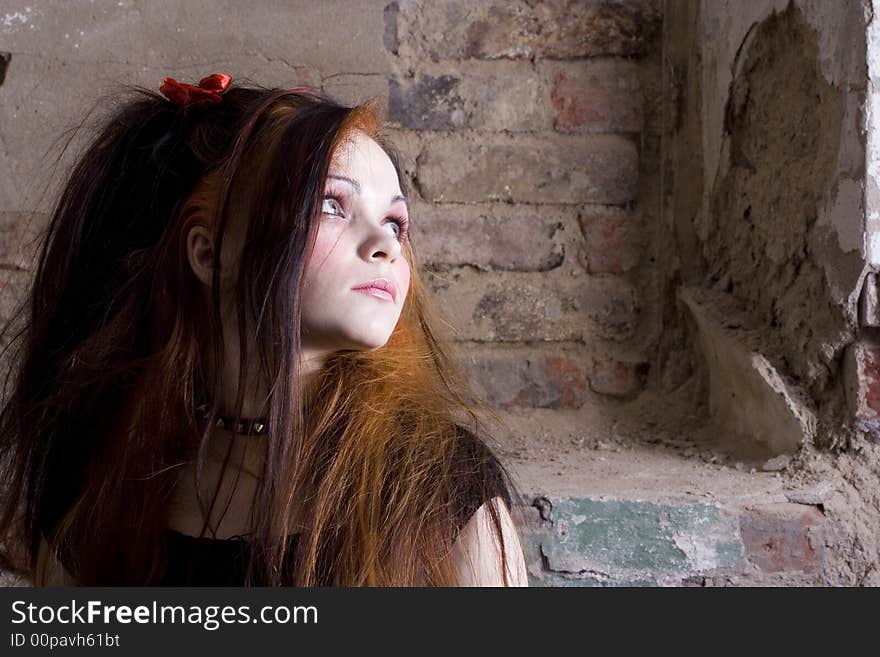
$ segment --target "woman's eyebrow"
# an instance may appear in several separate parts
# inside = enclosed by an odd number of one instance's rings
[[[361,186],[359,181],[348,177],[330,174],[328,174],[327,178],[332,178],[345,181],[352,185],[359,194],[361,191]],[[396,195],[391,198],[391,203],[402,201],[406,204],[408,211],[409,207],[408,199],[404,196],[400,195]]]

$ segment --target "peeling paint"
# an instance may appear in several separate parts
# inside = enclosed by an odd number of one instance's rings
[[[687,503],[675,504],[661,504],[650,501],[577,498],[562,498],[553,501],[554,515],[553,530],[542,538],[538,535],[544,568],[553,573],[612,580],[618,583],[652,579],[657,584],[678,579],[686,574],[707,569],[734,567],[742,556],[736,516],[712,505]]]

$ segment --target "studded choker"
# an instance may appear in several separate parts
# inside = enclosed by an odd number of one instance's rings
[[[235,417],[230,416],[217,416],[214,423],[214,427],[232,431],[234,426],[237,429],[236,433],[240,435],[256,436],[265,434],[267,430],[267,422],[266,418],[241,418],[236,425]],[[206,421],[211,418],[207,402],[196,407]]]

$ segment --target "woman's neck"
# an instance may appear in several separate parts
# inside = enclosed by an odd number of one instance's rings
[[[268,417],[268,394],[256,393],[252,391],[266,391],[267,385],[258,385],[254,380],[249,380],[245,385],[246,393],[242,401],[241,414],[241,420],[251,420]],[[227,417],[234,417],[238,371],[236,358],[236,367],[227,365],[221,385],[220,403],[218,414]],[[320,371],[326,359],[326,353],[314,350],[306,349],[301,359],[301,372],[304,390],[309,390],[315,385]]]

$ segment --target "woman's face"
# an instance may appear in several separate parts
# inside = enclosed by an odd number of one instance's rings
[[[357,131],[352,140],[340,146],[331,161],[324,193],[315,248],[306,265],[302,323],[302,342],[305,353],[324,354],[343,349],[368,350],[379,348],[386,343],[398,321],[409,288],[410,267],[402,248],[408,221],[408,207],[401,193],[396,171],[390,159],[378,144],[363,133]],[[376,290],[355,290],[376,280],[384,279],[393,286],[393,297]]]

